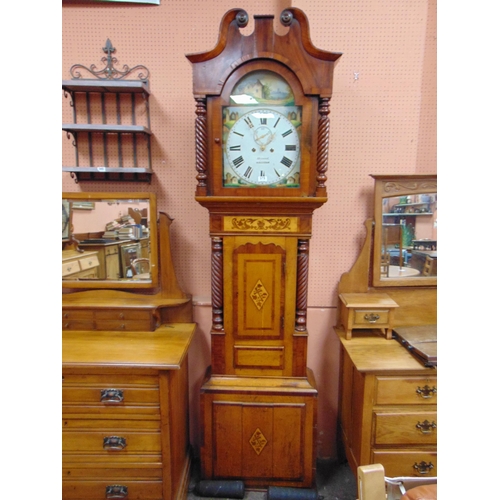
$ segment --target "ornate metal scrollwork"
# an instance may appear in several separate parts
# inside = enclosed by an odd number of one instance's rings
[[[422,434],[431,434],[437,427],[436,423],[434,421],[430,422],[428,420],[424,420],[424,422],[420,423],[420,421],[416,424],[416,428],[422,432]]]
[[[420,396],[424,399],[429,399],[433,397],[437,394],[437,390],[435,386],[434,385],[431,389],[428,385],[425,385],[422,389],[419,385],[416,390],[416,394]]]
[[[126,438],[118,436],[107,436],[103,438],[103,449],[110,450],[123,450],[127,445],[127,443]]]
[[[422,461],[419,463],[416,462],[413,466],[414,469],[418,471],[419,474],[428,474],[434,467],[434,466],[431,461],[428,463],[424,461]]]
[[[127,497],[128,495],[128,490],[127,486],[121,485],[108,485],[107,487],[106,485],[105,495],[107,499],[122,499]]]
[[[79,64],[73,65],[70,69],[70,74],[73,79],[83,79],[83,76],[80,71],[82,70],[89,73],[92,77],[103,80],[119,80],[127,78],[133,73],[137,74],[136,79],[144,81],[148,80],[149,76],[149,71],[144,65],[137,65],[131,68],[127,65],[123,65],[123,70],[121,71],[114,67],[118,60],[112,55],[116,50],[112,45],[111,41],[108,38],[105,45],[102,50],[106,53],[106,56],[102,57],[101,62],[105,63],[105,67],[99,70],[97,68],[95,64],[93,64],[89,67]]]
[[[112,403],[121,403],[124,399],[124,397],[123,390],[117,389],[102,389],[101,392],[100,400],[101,402]]]

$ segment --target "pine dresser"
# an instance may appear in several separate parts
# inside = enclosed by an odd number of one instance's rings
[[[187,352],[196,327],[194,323],[164,324],[154,331],[117,332],[113,331],[63,331],[62,372],[62,421],[63,467],[62,496],[64,500],[98,499],[163,500],[186,498],[190,464],[188,414],[188,367]]]
[[[342,439],[348,460],[353,470],[362,465],[377,463],[383,464],[386,476],[437,476],[437,369],[427,368],[395,340],[390,340],[372,331],[358,330],[356,336],[348,340],[343,329],[335,329],[341,344],[340,393],[340,423]]]

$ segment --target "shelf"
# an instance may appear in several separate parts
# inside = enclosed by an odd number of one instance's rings
[[[394,206],[402,207],[420,205],[428,205],[432,202],[428,201],[426,202],[421,202],[405,203],[407,204],[400,203]]]
[[[140,125],[129,125],[107,124],[81,124],[76,123],[72,124],[62,124],[62,130],[72,133],[86,132],[91,133],[129,133],[133,134],[142,133],[148,135],[152,135],[151,130],[147,127]]]
[[[421,213],[385,213],[381,215],[384,217],[401,217],[414,216],[433,215],[433,213],[431,212],[423,212],[425,213],[419,212]]]
[[[111,81],[105,80],[101,81],[97,80],[62,80],[62,89],[71,92],[84,92],[107,93],[144,93],[150,96],[150,91],[147,82],[141,81]]]
[[[70,173],[76,182],[83,181],[89,181],[93,180],[100,181],[104,180],[117,181],[144,182],[150,183],[153,173],[152,169],[139,167],[118,167],[114,168],[108,167],[84,167],[73,166],[69,167],[62,167],[62,171]]]

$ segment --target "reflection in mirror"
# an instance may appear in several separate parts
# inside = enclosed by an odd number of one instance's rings
[[[152,284],[152,268],[156,269],[155,260],[157,252],[151,252],[152,247],[151,232],[156,243],[156,228],[152,227],[151,221],[156,222],[156,208],[148,193],[142,199],[135,193],[126,198],[126,193],[116,198],[116,193],[97,198],[93,194],[91,199],[83,199],[81,194],[65,193],[63,199],[63,205],[69,213],[69,223],[64,234],[64,220],[63,224],[63,250],[62,273],[63,285],[67,282],[87,283],[110,282]]]
[[[425,193],[423,194],[383,198],[382,203],[382,238],[381,261],[381,275],[390,278],[425,276],[435,276],[437,272],[437,194]]]
[[[375,190],[375,228],[373,260],[373,282],[375,286],[420,286],[437,284],[437,184],[435,175],[417,175],[381,176],[373,175],[376,181]]]

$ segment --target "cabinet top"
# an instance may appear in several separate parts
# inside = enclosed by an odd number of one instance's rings
[[[335,331],[341,343],[346,354],[348,355],[359,372],[381,373],[396,372],[401,372],[405,374],[410,371],[417,372],[430,372],[437,375],[437,370],[431,368],[427,368],[415,358],[403,347],[395,340],[387,340],[384,336],[378,335],[372,331],[356,330],[356,336],[346,341],[344,330],[335,327]]]
[[[70,372],[77,372],[82,369],[87,373],[92,371],[105,369],[117,372],[124,369],[129,373],[133,371],[179,369],[186,355],[196,328],[196,323],[177,323],[163,325],[153,332],[91,331],[63,331],[62,338],[62,362],[63,370]]]

